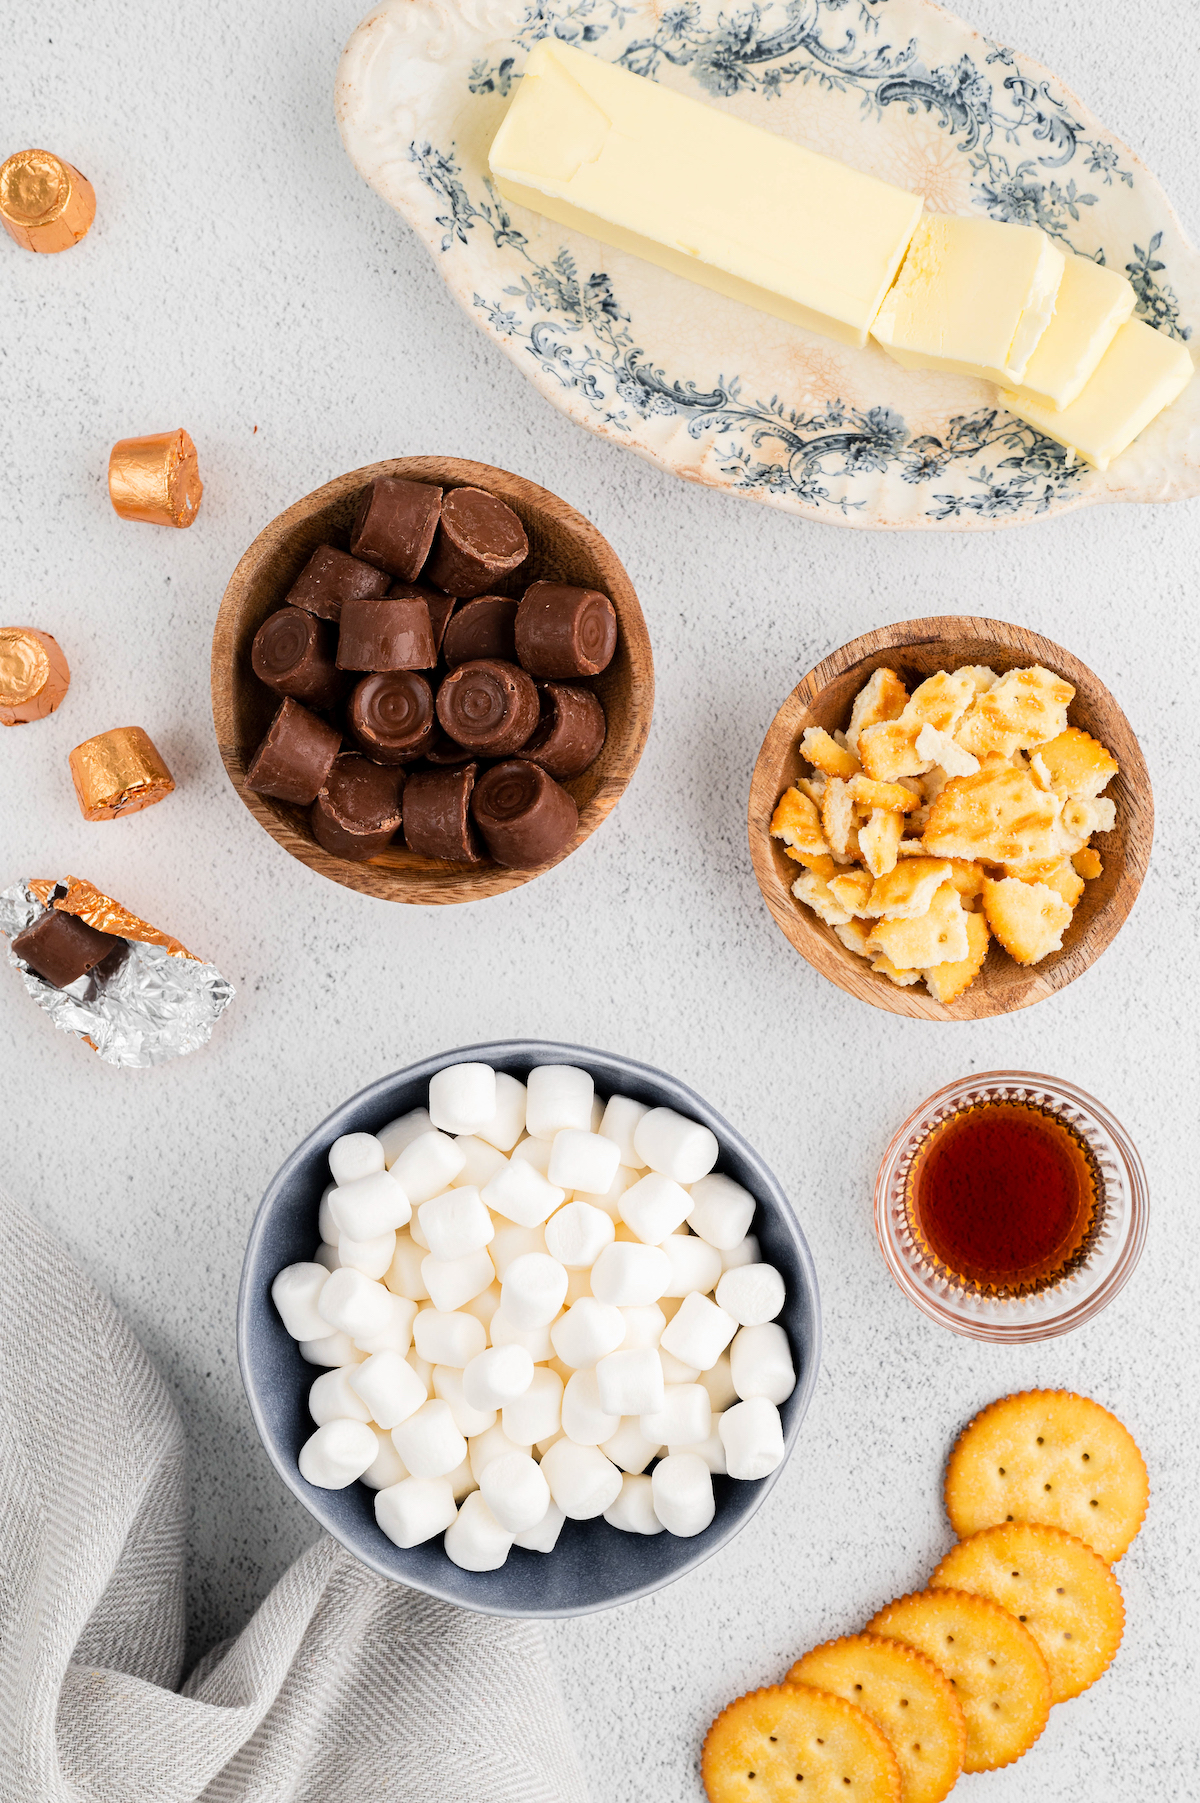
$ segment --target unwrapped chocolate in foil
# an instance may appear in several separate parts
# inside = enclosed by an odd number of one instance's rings
[[[197,1049],[208,1041],[217,1020],[233,998],[233,986],[211,965],[200,960],[173,939],[145,923],[88,883],[69,876],[64,883],[50,879],[23,879],[0,893],[0,932],[12,940],[54,904],[125,941],[90,972],[61,990],[46,982],[9,948],[8,959],[20,972],[28,992],[59,1028],[84,1039],[106,1063],[141,1069]]]

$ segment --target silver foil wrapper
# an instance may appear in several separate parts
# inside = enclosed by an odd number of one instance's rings
[[[48,984],[8,947],[8,961],[20,972],[27,991],[58,1028],[87,1040],[105,1063],[132,1068],[146,1068],[195,1050],[207,1042],[218,1019],[234,997],[234,987],[210,964],[157,944],[125,937],[123,949],[114,950],[94,970],[62,989]],[[11,940],[47,911],[24,879],[0,893],[0,931]],[[51,899],[67,895],[67,884],[58,884]]]

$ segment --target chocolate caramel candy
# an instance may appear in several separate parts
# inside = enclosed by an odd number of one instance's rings
[[[610,663],[617,643],[617,625],[614,604],[602,592],[539,580],[527,589],[518,609],[516,624],[517,657],[524,668],[537,678],[562,679],[600,674]]]
[[[436,768],[448,768],[462,765],[473,760],[476,755],[449,737],[440,724],[435,721],[434,735],[422,754],[425,763]]]
[[[434,588],[418,584],[397,582],[389,588],[388,595],[396,597],[424,601],[428,609],[436,653],[440,653],[448,623],[457,603],[456,598]]]
[[[428,608],[424,600],[390,596],[379,598],[354,599],[343,604],[336,658],[338,668],[362,671],[389,671],[433,668],[437,655]]]
[[[0,167],[0,224],[18,245],[33,252],[54,253],[73,246],[85,236],[94,220],[96,201],[93,186],[76,168],[46,150],[34,148],[14,153]]]
[[[469,805],[478,766],[472,761],[461,768],[424,771],[409,776],[404,793],[404,838],[409,849],[420,856],[454,862],[477,863],[483,860],[483,851],[470,817]]]
[[[493,765],[474,786],[470,808],[493,860],[508,867],[528,868],[544,864],[566,850],[578,826],[578,810],[570,794],[539,766],[519,759]]]
[[[480,489],[465,487],[450,490],[443,503],[438,531],[425,573],[428,580],[452,595],[469,598],[481,595],[522,564],[528,554],[528,540],[520,519],[504,502]]]
[[[9,726],[32,722],[47,717],[56,710],[66,696],[70,680],[70,673],[66,658],[56,640],[48,633],[29,627],[0,628],[0,725]]]
[[[183,529],[191,526],[197,515],[203,493],[195,445],[186,430],[179,430],[119,441],[111,449],[108,468],[108,485],[112,507],[122,519],[152,523]]]
[[[590,690],[559,683],[538,683],[541,710],[540,723],[517,755],[538,765],[557,780],[569,779],[582,773],[600,753],[606,736],[606,718],[599,700]]]
[[[458,666],[446,675],[438,691],[436,703],[437,718],[450,737],[471,751],[497,757],[507,756],[522,747],[538,723],[539,706],[536,688],[531,678],[517,665],[494,659],[478,659]]]
[[[341,737],[338,731],[291,697],[284,699],[252,759],[245,778],[246,787],[265,795],[296,805],[307,806],[314,802],[327,776],[340,747]]]
[[[175,786],[170,771],[145,730],[135,726],[112,729],[83,742],[69,753],[69,765],[79,806],[86,820],[96,822],[109,820],[150,807],[172,793]]]
[[[442,488],[397,477],[378,477],[362,495],[351,529],[350,554],[408,583],[416,580],[428,555],[437,528],[442,506]]]
[[[382,596],[388,592],[388,573],[331,545],[324,544],[316,547],[286,597],[286,604],[327,620],[339,621],[345,600]]]
[[[106,955],[123,942],[117,936],[97,930],[79,917],[51,907],[12,941],[12,951],[46,982],[58,988],[64,988],[95,967]]]
[[[392,766],[411,761],[424,754],[438,732],[432,689],[424,677],[412,670],[368,674],[354,687],[347,713],[348,732],[359,749],[378,764]]]
[[[282,696],[290,696],[318,710],[330,707],[344,695],[351,678],[335,666],[337,631],[331,622],[289,604],[269,615],[257,632],[252,646],[251,661],[254,673],[264,684]]]
[[[515,644],[515,621],[518,604],[516,600],[495,595],[481,595],[464,603],[454,615],[446,630],[442,650],[445,662],[451,668],[468,661],[480,659],[498,659],[512,663],[517,663]]]
[[[384,850],[400,829],[402,814],[400,798],[403,776],[353,753],[336,758],[311,808],[310,821],[316,841],[330,854],[356,861],[364,861]]]

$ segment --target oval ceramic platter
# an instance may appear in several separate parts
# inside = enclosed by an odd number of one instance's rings
[[[1196,382],[1103,474],[1070,462],[1068,452],[1000,409],[991,384],[945,373],[904,371],[875,346],[856,351],[746,307],[499,199],[488,179],[487,152],[532,43],[548,33],[914,192],[933,210],[1039,224],[1057,243],[1130,274],[1143,318],[1180,340],[1200,321],[1200,264],[1152,175],[1046,69],[983,37],[928,0],[789,0],[722,11],[721,0],[385,0],[353,34],[338,72],[337,113],[345,144],[360,173],[415,227],[461,305],[553,404],[575,421],[683,477],[817,520],[865,528],[978,529],[1018,524],[1097,501],[1162,501],[1200,494],[1200,382]]]

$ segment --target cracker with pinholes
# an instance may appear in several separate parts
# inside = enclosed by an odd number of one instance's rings
[[[945,1505],[953,1530],[962,1538],[1008,1519],[1043,1522],[1076,1535],[1110,1563],[1121,1558],[1141,1526],[1150,1491],[1145,1463],[1133,1438],[1119,1420],[1096,1402],[1067,1391],[1034,1390],[1001,1398],[975,1418],[962,1433],[951,1454],[945,1481]]]
[[[963,959],[942,961],[921,971],[928,993],[941,1003],[948,1004],[958,999],[975,979],[987,958],[990,937],[986,918],[982,913],[965,910],[964,919],[968,941],[967,955]]]
[[[1123,1636],[1124,1608],[1120,1587],[1108,1564],[1087,1544],[1064,1530],[1042,1524],[1014,1521],[983,1529],[961,1542],[941,1561],[930,1579],[930,1588],[949,1587],[988,1597],[1017,1617],[1038,1643],[1049,1670],[1052,1704],[1077,1696],[1097,1680],[1112,1662]]]
[[[897,969],[918,971],[946,962],[958,962],[968,957],[970,948],[966,924],[967,914],[952,883],[947,880],[938,888],[924,913],[918,918],[887,918],[878,921],[867,941],[869,950],[885,954]],[[897,869],[908,869],[908,865],[898,865]]]
[[[1029,772],[1001,761],[985,764],[976,774],[951,779],[933,802],[923,838],[930,854],[1003,864],[1055,857],[1068,850],[1057,829],[1063,809],[1059,798],[1037,786]]]
[[[1034,965],[1062,946],[1062,935],[1071,919],[1072,909],[1057,889],[1040,882],[1027,883],[1013,878],[984,881],[983,904],[988,925],[1009,956],[1022,965]]]
[[[966,1746],[966,1723],[952,1684],[933,1662],[899,1640],[864,1634],[843,1637],[812,1649],[791,1667],[786,1682],[807,1685],[838,1696],[863,1709],[886,1735],[896,1755],[901,1775],[901,1803],[941,1803],[959,1777]]]
[[[806,1687],[786,1684],[754,1691],[735,1700],[714,1720],[703,1745],[700,1772],[710,1803],[799,1803],[847,1803],[901,1803],[900,1768],[889,1740],[868,1714],[840,1697]]]
[[[1073,799],[1091,799],[1097,797],[1119,771],[1119,766],[1104,746],[1082,730],[1070,727],[1040,747],[1030,762],[1041,764],[1055,792]]]
[[[846,736],[850,749],[857,751],[861,733],[866,727],[898,719],[908,701],[908,692],[902,680],[889,667],[881,666],[875,670],[854,701]]]
[[[908,1595],[888,1605],[867,1623],[866,1632],[902,1640],[936,1664],[953,1684],[966,1722],[967,1740],[963,1763],[965,1773],[992,1770],[1011,1764],[1031,1747],[1044,1728],[1050,1709],[1050,1684],[1045,1660],[1032,1635],[1006,1610],[984,1597],[945,1587]]]
[[[1067,730],[1067,708],[1075,694],[1073,686],[1044,668],[1036,665],[1022,669],[1012,669],[976,698],[965,718],[955,725],[954,737],[962,749],[980,758],[991,756],[1009,757],[1015,750],[1039,746]]]

